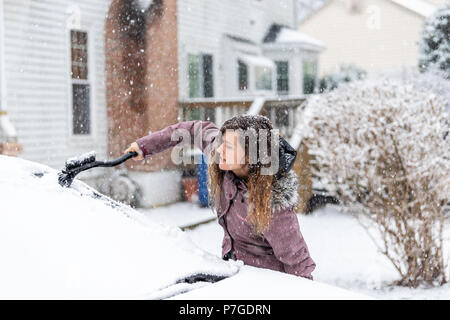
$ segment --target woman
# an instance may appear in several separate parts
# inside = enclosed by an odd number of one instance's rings
[[[271,148],[272,125],[265,116],[236,116],[226,121],[220,129],[209,121],[193,121],[181,122],[141,138],[132,144],[125,152],[135,151],[139,154],[134,160],[140,160],[180,144],[187,135],[172,135],[179,130],[189,133],[190,142],[205,151],[209,149],[211,157],[209,163],[209,184],[213,205],[218,217],[219,224],[223,227],[222,259],[242,260],[247,265],[275,270],[311,279],[315,264],[311,258],[306,244],[301,234],[295,210],[298,200],[298,180],[295,173],[286,168],[284,156],[279,159],[280,169],[274,174],[263,174],[263,169],[268,166],[259,159],[250,161],[251,157],[250,151],[256,149],[259,156],[261,147],[261,140],[244,137],[242,133],[251,131],[259,138],[263,131],[268,132],[267,151]],[[280,138],[279,152],[285,151],[287,143]]]

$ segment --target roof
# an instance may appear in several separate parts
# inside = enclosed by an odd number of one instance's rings
[[[267,58],[266,57],[253,55],[245,54],[240,53],[239,55],[238,53],[238,58],[242,60],[248,64],[252,65],[265,66],[263,67],[273,68],[275,67],[275,63],[271,60]]]
[[[313,0],[315,1],[309,0],[297,0],[298,5],[297,14],[298,23],[301,23],[312,15],[316,12],[320,10],[323,6],[330,2],[330,0]]]
[[[278,34],[277,42],[282,43],[306,43],[313,44],[319,47],[325,47],[325,44],[321,41],[314,38],[304,33],[299,32],[292,29],[284,28],[283,27],[280,31],[279,36]]]
[[[322,51],[326,47],[323,42],[303,33],[286,26],[277,24],[273,24],[270,28],[263,40],[264,45],[271,44],[278,45],[282,47],[293,47],[306,46],[313,50]]]
[[[405,8],[415,13],[424,17],[430,16],[437,8],[436,6],[427,1],[423,0],[387,0]],[[325,7],[325,5],[331,2],[331,0],[322,0],[320,1],[315,1],[313,6],[312,4],[310,8],[304,8],[302,16],[299,17],[300,23],[306,20],[320,10]]]
[[[431,15],[438,8],[432,4],[426,1],[422,0],[389,0],[412,11],[424,17],[427,17]]]

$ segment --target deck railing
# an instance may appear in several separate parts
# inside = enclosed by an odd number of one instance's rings
[[[180,121],[197,120],[207,120],[216,123],[219,127],[228,119],[234,116],[244,114],[248,114],[255,99],[217,99],[205,98],[179,102],[179,115]],[[270,119],[275,128],[280,130],[281,134],[286,137],[290,137],[293,133],[296,123],[296,112],[301,105],[306,101],[305,97],[295,97],[291,98],[287,97],[285,98],[269,98],[265,100],[259,114],[266,116]]]

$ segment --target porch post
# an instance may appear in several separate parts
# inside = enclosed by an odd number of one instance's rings
[[[4,11],[3,0],[0,0],[0,154],[16,156],[22,151],[22,146],[18,142],[17,134],[14,126],[9,119],[7,111],[7,92],[5,68],[5,52],[4,29]]]

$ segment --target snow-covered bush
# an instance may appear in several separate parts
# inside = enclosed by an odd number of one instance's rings
[[[450,0],[445,0],[443,5],[432,15],[425,21],[422,33],[422,38],[420,42],[420,51],[419,66],[422,71],[427,70],[430,66],[435,65],[445,72],[445,77],[450,80]]]
[[[450,117],[450,78],[446,79],[446,75],[444,71],[440,69],[435,66],[431,66],[424,72],[420,74],[417,70],[414,72],[407,72],[402,79],[403,84],[413,84],[416,88],[432,92],[441,97],[445,100],[445,105],[446,111],[449,116]],[[450,118],[448,120],[450,125]]]
[[[330,91],[335,89],[341,84],[364,79],[367,73],[362,69],[352,65],[342,65],[339,72],[334,73],[326,75],[320,80],[320,92]]]
[[[430,284],[442,284],[447,282],[442,244],[443,244],[444,205],[450,200],[450,137],[445,134],[447,127],[445,123],[447,116],[444,111],[445,100],[435,94],[393,81],[376,82],[367,80],[350,83],[326,94],[313,96],[309,101],[303,116],[306,137],[305,141],[313,158],[312,169],[330,193],[340,201],[344,210],[355,214],[365,226],[383,253],[388,257],[400,274],[401,278],[398,284],[416,286],[423,282]]]

